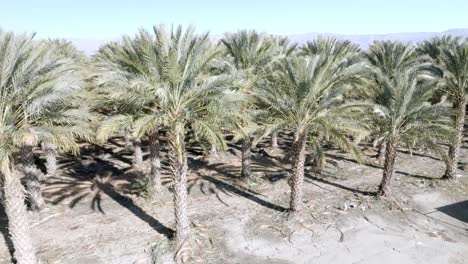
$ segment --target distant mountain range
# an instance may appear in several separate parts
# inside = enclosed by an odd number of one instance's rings
[[[311,33],[292,35],[288,36],[291,40],[300,44],[304,43],[308,41],[316,38],[319,36],[332,36],[336,37],[340,39],[347,39],[353,42],[359,44],[363,48],[368,47],[373,41],[378,40],[397,40],[406,43],[415,43],[435,37],[439,36],[448,35],[459,36],[463,37],[468,38],[468,28],[463,29],[451,29],[446,31],[440,32],[418,32],[402,33],[380,34],[365,34],[347,35],[327,33]]]
[[[365,48],[376,40],[396,40],[408,43],[415,43],[438,36],[448,35],[459,36],[468,38],[468,27],[463,29],[452,29],[441,32],[417,32],[401,33],[379,34],[361,34],[349,35],[329,33],[318,33],[314,32],[310,33],[287,35],[293,41],[302,44],[310,40],[316,39],[319,36],[333,36],[339,39],[347,39],[358,44],[363,48]],[[106,42],[118,39],[118,38],[114,39],[103,39],[99,40],[95,39],[70,39],[78,48],[88,54],[92,54],[98,50],[100,46],[106,43]],[[219,36],[212,36],[215,40],[219,39]]]

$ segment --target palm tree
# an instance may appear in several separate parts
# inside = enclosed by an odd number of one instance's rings
[[[235,87],[245,96],[244,102],[240,105],[239,116],[242,117],[239,122],[238,135],[236,138],[240,139],[242,143],[242,161],[241,178],[248,179],[252,178],[251,163],[251,156],[252,138],[253,134],[256,129],[256,124],[251,115],[255,104],[254,98],[251,96],[254,92],[258,83],[265,77],[267,70],[273,59],[273,53],[274,43],[271,38],[253,31],[247,31],[243,30],[233,34],[226,34],[221,41],[225,48],[226,52],[229,71],[232,75],[237,75],[240,80]]]
[[[73,131],[70,124],[63,115],[62,106],[70,94],[81,87],[81,81],[75,74],[77,69],[72,65],[72,61],[58,56],[54,49],[42,42],[38,43],[33,42],[29,52],[34,52],[30,58],[30,64],[22,65],[27,71],[22,71],[18,68],[18,73],[11,73],[5,77],[5,82],[7,77],[13,78],[10,85],[13,90],[8,94],[9,104],[15,112],[16,124],[16,143],[19,148],[17,153],[18,157],[14,162],[18,172],[24,175],[30,206],[33,210],[40,210],[44,204],[40,186],[40,178],[41,172],[35,167],[33,149],[43,142],[52,143],[61,149],[75,149],[77,146],[75,142],[75,135],[81,131]],[[23,74],[18,77],[14,74]],[[62,123],[58,124],[60,117]]]
[[[367,56],[371,72],[370,77],[373,81],[370,86],[373,94],[374,104],[368,109],[371,114],[368,123],[374,132],[381,137],[386,144],[383,178],[379,188],[378,195],[382,196],[390,194],[390,184],[395,168],[395,161],[398,147],[402,146],[432,150],[437,154],[444,157],[443,151],[438,142],[444,140],[451,132],[448,121],[448,110],[443,101],[438,103],[431,103],[430,101],[438,90],[438,70],[428,63],[426,58],[418,53],[415,47],[405,45],[398,42],[376,42],[369,49]]]
[[[142,164],[141,138],[147,134],[149,144],[151,169],[148,184],[148,192],[154,197],[158,195],[161,185],[160,145],[159,140],[159,127],[153,126],[150,130],[142,131],[138,128],[139,122],[154,122],[148,119],[143,120],[140,118],[147,117],[151,113],[159,113],[159,100],[155,92],[159,87],[161,81],[159,75],[157,67],[151,59],[146,57],[150,51],[151,36],[147,32],[141,31],[139,35],[135,38],[124,37],[121,43],[115,43],[108,45],[100,50],[100,54],[96,58],[101,69],[99,76],[99,83],[104,85],[101,90],[103,105],[108,105],[107,109],[112,109],[112,116],[104,121],[98,132],[98,138],[104,142],[109,136],[118,132],[122,132],[129,136],[133,133],[134,165],[137,169]]]
[[[459,159],[460,150],[462,143],[466,109],[468,85],[468,41],[461,42],[461,38],[457,37],[445,36],[446,37],[436,38],[422,43],[419,48],[423,54],[427,54],[433,59],[434,63],[442,69],[444,77],[444,85],[442,90],[449,98],[452,102],[453,116],[453,125],[455,133],[450,141],[449,152],[446,168],[443,178],[448,179],[454,179],[457,173],[457,166]]]
[[[292,44],[287,37],[273,37],[273,60],[268,70],[270,72],[277,70],[282,70],[277,66],[280,65],[282,60],[295,52],[298,44]],[[279,130],[274,130],[276,131],[272,131],[270,139],[270,147],[274,149],[278,147],[278,136]],[[274,85],[273,83],[268,85]]]
[[[46,159],[46,176],[51,176],[55,175],[57,168],[57,158],[58,150],[57,145],[55,142],[58,137],[68,140],[72,145],[75,140],[80,140],[91,141],[93,137],[93,130],[90,124],[94,119],[82,95],[81,88],[66,95],[65,94],[62,101],[52,106],[35,120],[35,125],[44,129],[48,129],[49,135],[44,135],[40,140],[40,144]]]
[[[282,128],[294,132],[295,136],[292,149],[293,163],[293,172],[291,180],[291,194],[290,207],[291,211],[299,213],[303,210],[303,192],[304,168],[307,141],[311,141],[314,147],[321,148],[320,141],[326,139],[333,140],[341,147],[351,152],[354,156],[359,157],[358,150],[348,139],[346,135],[363,132],[356,119],[359,114],[357,106],[354,102],[345,102],[346,95],[354,86],[360,82],[362,68],[359,62],[359,55],[357,51],[338,53],[331,52],[327,49],[322,51],[284,59],[281,64],[281,71],[275,72],[270,83],[275,85],[267,85],[258,91],[258,100],[264,111],[262,118],[265,127]],[[334,39],[320,39],[313,43],[309,43],[310,46],[331,45],[334,49],[341,45],[349,48],[353,44],[340,42]]]
[[[176,225],[176,242],[180,245],[188,241],[190,234],[190,228],[187,211],[188,202],[187,185],[188,170],[186,144],[186,137],[188,130],[198,140],[203,139],[222,148],[225,148],[224,138],[220,128],[226,112],[226,107],[223,100],[226,95],[225,87],[230,79],[223,75],[217,76],[209,76],[203,75],[218,52],[208,39],[208,34],[196,35],[193,28],[184,30],[179,26],[168,31],[163,25],[154,27],[154,37],[144,31],[140,32],[139,43],[147,64],[155,71],[151,77],[157,79],[157,84],[153,85],[151,90],[157,99],[153,107],[138,118],[135,127],[135,134],[143,134],[161,127],[167,130],[170,168],[173,180],[174,206]],[[142,80],[135,87],[145,87],[149,84]]]
[[[89,109],[86,96],[88,95],[83,89],[76,89],[67,94],[64,94],[65,98],[59,104],[57,103],[51,107],[42,115],[36,119],[36,123],[48,128],[53,136],[44,138],[41,142],[41,147],[45,156],[46,162],[46,176],[51,176],[55,175],[57,168],[57,147],[54,142],[54,138],[58,136],[65,137],[73,135],[78,139],[90,140],[93,133],[90,123],[94,119]],[[77,88],[84,86],[81,81],[86,79],[84,70],[86,62],[86,57],[74,47],[72,43],[65,40],[55,39],[51,39],[45,42],[48,46],[49,44],[56,54],[65,60],[72,60],[70,63],[77,65],[78,69],[73,71],[73,76],[69,74],[68,79],[69,85],[73,85]]]
[[[21,264],[38,263],[28,229],[28,222],[24,200],[24,190],[20,180],[21,174],[25,174],[25,179],[29,197],[33,208],[40,208],[43,202],[37,173],[32,156],[32,149],[42,141],[48,139],[55,143],[59,150],[77,150],[77,146],[74,141],[74,135],[66,134],[57,134],[47,126],[43,126],[39,120],[52,113],[55,105],[62,103],[67,94],[77,88],[74,84],[73,71],[68,61],[58,57],[49,46],[32,41],[34,35],[24,35],[16,36],[12,33],[6,32],[0,32],[0,113],[0,133],[2,140],[0,140],[0,171],[3,178],[4,198],[5,209],[9,220],[9,230],[15,249],[14,258]]]
[[[428,58],[420,55],[416,48],[399,42],[385,41],[375,41],[363,55],[371,67],[378,68],[380,72],[392,78],[400,72],[409,68],[413,68],[423,70],[428,64]],[[371,136],[374,140],[374,144],[379,146],[378,150],[377,159],[381,162],[385,159],[386,145],[384,132],[375,129],[371,129]],[[374,101],[378,103],[382,92],[379,78],[373,75],[369,80],[370,89],[365,90],[366,95]]]
[[[97,70],[95,78],[97,88],[94,91],[97,96],[95,111],[100,113],[103,120],[97,129],[96,136],[98,142],[105,142],[110,137],[117,134],[123,134],[128,148],[133,150],[133,156],[132,165],[135,169],[140,171],[143,163],[143,156],[141,138],[132,138],[131,136],[133,123],[136,117],[142,110],[140,102],[135,102],[128,99],[133,91],[131,87],[132,78],[137,74],[126,68],[125,64],[118,61],[123,57],[127,55],[124,47],[130,40],[126,39],[124,43],[113,42],[101,47],[98,53],[95,57],[95,66]]]

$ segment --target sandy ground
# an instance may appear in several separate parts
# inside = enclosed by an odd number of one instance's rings
[[[193,240],[190,250],[193,263],[414,263],[468,263],[468,173],[461,169],[462,176],[455,184],[431,179],[442,175],[444,164],[435,157],[421,153],[410,154],[404,150],[399,153],[392,197],[382,200],[373,196],[381,177],[381,165],[372,156],[376,152],[370,147],[362,146],[367,158],[365,164],[358,164],[347,155],[333,148],[327,151],[330,162],[321,176],[311,172],[309,166],[304,187],[306,209],[300,217],[293,218],[285,211],[289,201],[289,187],[287,181],[289,168],[288,154],[280,150],[265,149],[270,157],[255,153],[254,171],[261,181],[249,184],[239,182],[236,178],[239,173],[239,150],[234,145],[228,153],[215,160],[201,160],[196,150],[191,152],[189,188]],[[40,214],[31,214],[32,225],[31,232],[42,263],[147,263],[148,253],[153,247],[158,263],[172,263],[169,251],[174,224],[169,176],[164,174],[165,187],[159,200],[152,204],[129,192],[139,179],[129,166],[131,156],[117,141],[103,148],[88,146],[83,148],[83,161],[68,155],[60,158],[60,175],[44,182],[43,189],[48,205]],[[0,215],[3,236],[0,235],[0,264],[12,262],[5,236],[5,215]],[[468,149],[463,149],[461,161],[467,161]]]

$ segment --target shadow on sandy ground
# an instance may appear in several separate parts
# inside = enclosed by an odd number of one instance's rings
[[[468,223],[468,200],[448,205],[442,207],[436,208],[436,210],[441,212],[452,217],[465,223]]]

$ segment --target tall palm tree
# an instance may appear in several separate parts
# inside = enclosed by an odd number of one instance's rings
[[[255,104],[254,97],[250,96],[254,93],[259,81],[265,78],[267,70],[273,59],[273,53],[274,43],[270,37],[258,33],[254,31],[247,31],[243,30],[232,34],[226,34],[221,41],[226,50],[228,67],[231,74],[238,76],[239,80],[236,86],[237,90],[243,94],[245,98],[244,102],[239,106],[239,116],[242,117],[239,122],[238,137],[241,141],[242,145],[242,162],[241,177],[245,179],[252,178],[251,161],[252,136],[257,127],[251,115]]]
[[[370,87],[373,94],[373,105],[369,108],[370,118],[368,123],[372,129],[386,144],[383,178],[377,193],[381,196],[390,194],[390,183],[395,170],[395,161],[398,147],[403,146],[411,148],[417,147],[430,150],[444,158],[443,150],[438,143],[446,139],[451,132],[448,121],[449,112],[444,102],[434,103],[429,102],[437,92],[440,72],[429,63],[426,57],[420,55],[414,47],[405,45],[398,42],[376,42],[369,49],[367,56],[371,72],[370,77],[373,81]]]
[[[197,35],[192,27],[184,31],[181,26],[168,30],[163,25],[154,27],[154,37],[145,31],[139,34],[145,36],[145,41],[138,44],[145,47],[144,52],[146,63],[153,66],[154,72],[153,78],[157,78],[159,84],[152,87],[157,99],[152,111],[145,112],[136,122],[135,134],[142,134],[160,127],[166,128],[167,132],[170,168],[173,180],[174,206],[176,225],[176,241],[179,245],[188,241],[190,234],[190,228],[187,209],[188,204],[187,183],[188,166],[187,162],[186,137],[188,130],[198,139],[204,139],[225,149],[225,143],[221,129],[226,111],[226,106],[223,100],[226,96],[225,86],[229,83],[229,78],[223,75],[217,76],[208,76],[204,74],[218,52],[210,42],[207,34]],[[146,86],[146,82],[141,82],[136,86]]]
[[[4,207],[8,218],[9,226],[9,233],[15,249],[14,256],[18,263],[39,263],[36,255],[29,230],[29,221],[26,209],[25,200],[25,191],[18,174],[14,169],[15,157],[19,147],[14,141],[14,135],[17,129],[14,123],[12,106],[9,100],[14,92],[13,81],[16,74],[25,79],[24,73],[13,69],[17,69],[22,65],[33,66],[32,40],[33,36],[26,35],[16,36],[11,32],[5,32],[0,29],[0,111],[2,114],[0,117],[0,134],[2,139],[0,141],[0,177],[2,177],[3,199]]]
[[[448,179],[454,179],[457,173],[457,168],[460,150],[462,144],[466,110],[468,86],[468,41],[462,41],[460,37],[445,36],[440,38],[435,38],[421,43],[419,48],[423,54],[427,54],[433,59],[434,63],[442,69],[444,77],[444,83],[442,91],[448,96],[452,103],[453,115],[453,126],[456,132],[450,141],[449,152],[449,159],[447,160],[446,169],[443,178]]]
[[[265,126],[270,126],[276,129],[281,128],[294,132],[295,136],[293,144],[293,172],[291,180],[291,194],[290,207],[291,211],[299,213],[303,210],[303,193],[304,167],[307,141],[313,142],[314,147],[321,148],[320,141],[326,139],[333,140],[341,147],[351,152],[354,156],[359,157],[359,150],[346,138],[348,134],[362,133],[357,117],[360,113],[357,106],[354,102],[345,102],[346,95],[354,86],[360,82],[362,69],[357,51],[342,53],[334,53],[327,50],[301,56],[295,56],[283,60],[280,71],[276,72],[271,76],[273,85],[267,85],[258,91],[258,100],[264,111],[262,118]],[[343,44],[333,39],[320,39],[315,44],[322,45],[330,45],[334,47]],[[342,45],[352,45],[348,43]]]
[[[9,230],[15,249],[14,257],[20,264],[38,263],[28,229],[28,222],[24,200],[24,190],[20,180],[21,174],[24,175],[32,207],[39,208],[43,205],[37,171],[34,167],[32,157],[32,149],[45,139],[52,140],[60,150],[77,150],[77,146],[74,141],[74,135],[66,134],[57,134],[47,126],[42,125],[38,120],[49,114],[53,114],[53,109],[56,104],[61,104],[68,93],[76,88],[72,74],[73,70],[68,61],[56,56],[54,50],[42,43],[33,42],[33,35],[23,35],[17,36],[9,32],[0,32],[0,138],[0,171],[3,178],[4,200],[6,212],[9,220]]]
[[[40,177],[41,173],[35,166],[33,150],[43,142],[52,143],[62,149],[76,149],[75,136],[81,131],[74,131],[66,117],[59,115],[64,114],[62,110],[69,95],[81,87],[81,80],[74,74],[77,70],[71,60],[58,56],[55,50],[44,42],[33,42],[30,49],[35,51],[29,65],[20,65],[27,69],[23,71],[15,68],[21,76],[12,75],[11,85],[15,90],[8,95],[9,104],[16,113],[17,122],[18,158],[15,162],[18,171],[24,175],[30,206],[33,210],[40,210],[44,204],[40,184]]]

